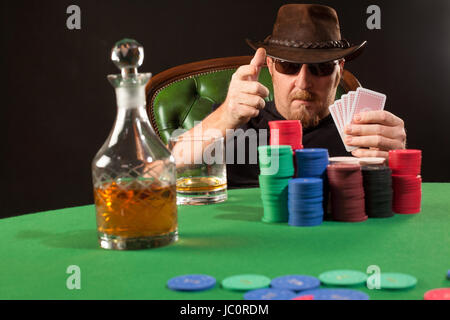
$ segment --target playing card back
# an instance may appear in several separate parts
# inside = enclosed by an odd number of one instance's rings
[[[370,111],[374,111],[383,110],[385,103],[386,99],[386,95],[367,89],[358,86],[356,93],[353,103],[351,115],[351,119],[353,119],[353,116],[360,113]]]

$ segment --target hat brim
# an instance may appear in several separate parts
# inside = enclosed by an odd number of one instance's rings
[[[362,53],[366,45],[367,41],[365,41],[360,44],[344,49],[340,48],[322,49],[310,49],[289,47],[277,45],[268,44],[261,41],[255,41],[246,39],[247,44],[251,47],[256,50],[259,48],[265,48],[267,56],[286,61],[296,63],[319,63],[337,60],[343,58],[347,61],[353,60]]]

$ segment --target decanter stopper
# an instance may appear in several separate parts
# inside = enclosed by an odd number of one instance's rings
[[[111,58],[114,63],[121,71],[122,78],[126,79],[137,75],[138,73],[137,68],[142,65],[144,57],[144,53],[143,46],[135,40],[126,38],[117,42],[112,49],[111,54]]]

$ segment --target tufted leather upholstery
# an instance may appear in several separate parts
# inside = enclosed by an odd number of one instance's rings
[[[224,101],[226,97],[229,83],[232,75],[239,66],[250,62],[252,56],[234,57],[207,60],[188,64],[169,69],[153,77],[146,87],[147,99],[147,110],[153,127],[164,143],[166,143],[172,132],[178,128],[189,129],[193,127],[195,121],[200,121],[210,113],[212,105]],[[336,99],[346,92],[352,90],[361,85],[351,73],[344,71],[344,75],[336,93]],[[267,67],[261,69],[259,81],[269,89],[270,94],[266,101],[273,101],[273,86]]]

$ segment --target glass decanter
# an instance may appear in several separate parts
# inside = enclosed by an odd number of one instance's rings
[[[103,249],[137,249],[157,247],[169,244],[178,240],[176,194],[176,177],[175,162],[170,152],[153,131],[146,112],[145,86],[151,77],[151,73],[138,73],[137,68],[142,64],[144,57],[143,47],[135,40],[125,39],[116,43],[112,50],[111,59],[121,71],[120,75],[108,75],[108,79],[115,89],[117,104],[117,114],[115,123],[106,141],[94,158],[92,164],[92,171],[99,243]]]

